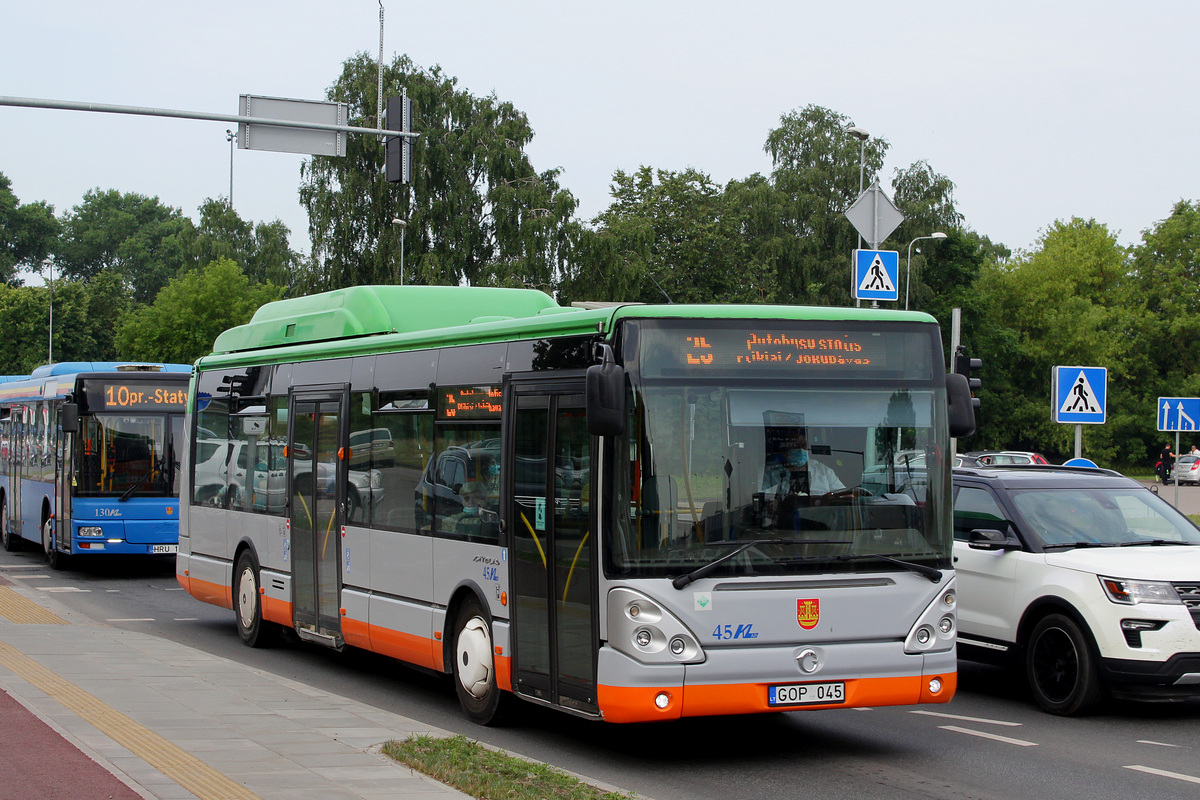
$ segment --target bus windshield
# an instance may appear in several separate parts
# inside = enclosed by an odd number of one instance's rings
[[[163,496],[178,497],[179,449],[182,439],[183,416],[176,414],[150,414],[128,415],[103,413],[81,417],[79,441],[80,457],[75,493],[81,496]]]
[[[945,391],[933,378],[940,351],[924,326],[912,326],[864,346],[870,365],[789,365],[796,347],[785,343],[780,360],[721,364],[723,345],[733,357],[748,337],[806,342],[807,331],[766,333],[725,327],[690,339],[712,345],[713,360],[689,371],[670,351],[678,333],[668,324],[643,322],[635,334],[640,348],[627,361],[631,382],[628,423],[611,460],[613,513],[605,564],[612,575],[666,577],[697,569],[748,543],[754,544],[720,565],[712,575],[779,575],[878,570],[885,556],[934,567],[948,567],[951,537],[946,517],[948,484]],[[854,342],[861,335],[852,331],[842,343]]]

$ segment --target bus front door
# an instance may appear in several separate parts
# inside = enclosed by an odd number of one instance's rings
[[[336,647],[343,645],[339,613],[341,540],[346,492],[342,444],[346,399],[341,393],[295,393],[290,400],[288,444],[290,544],[293,576],[293,622],[301,638]]]
[[[581,386],[568,393],[549,393],[513,384],[509,435],[504,437],[510,448],[506,456],[508,482],[506,527],[510,534],[514,640],[513,689],[518,694],[586,713],[597,713],[596,686],[596,662],[598,627],[594,554],[595,548],[590,499],[591,439],[587,431]]]

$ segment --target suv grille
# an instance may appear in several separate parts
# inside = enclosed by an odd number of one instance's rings
[[[1193,620],[1197,627],[1200,628],[1200,582],[1189,582],[1185,583],[1174,583],[1173,585],[1177,592],[1181,600],[1188,609]]]

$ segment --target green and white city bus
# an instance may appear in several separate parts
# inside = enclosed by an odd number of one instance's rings
[[[785,710],[947,702],[956,689],[955,586],[951,563],[950,438],[974,428],[966,379],[947,374],[936,320],[918,312],[776,306],[592,304],[568,309],[539,291],[492,288],[363,286],[267,304],[245,325],[226,331],[195,368],[177,575],[196,598],[234,610],[240,636],[253,647],[286,629],[329,648],[359,647],[452,675],[464,711],[475,721],[490,723],[512,696],[590,718],[619,722]],[[895,456],[900,450],[923,452],[924,467],[913,471]]]

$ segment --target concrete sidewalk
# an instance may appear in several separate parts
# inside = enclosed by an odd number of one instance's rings
[[[378,751],[383,742],[421,732],[442,736],[451,734],[360,703],[151,636],[90,622],[46,597],[39,597],[0,578],[0,690],[19,703],[0,702],[1,738],[41,750],[36,757],[0,763],[0,798],[118,798],[127,796],[104,785],[110,773],[141,797],[165,800],[276,800],[387,798],[394,800],[436,800],[467,796],[399,765]],[[50,726],[54,735],[48,735],[38,720]]]

